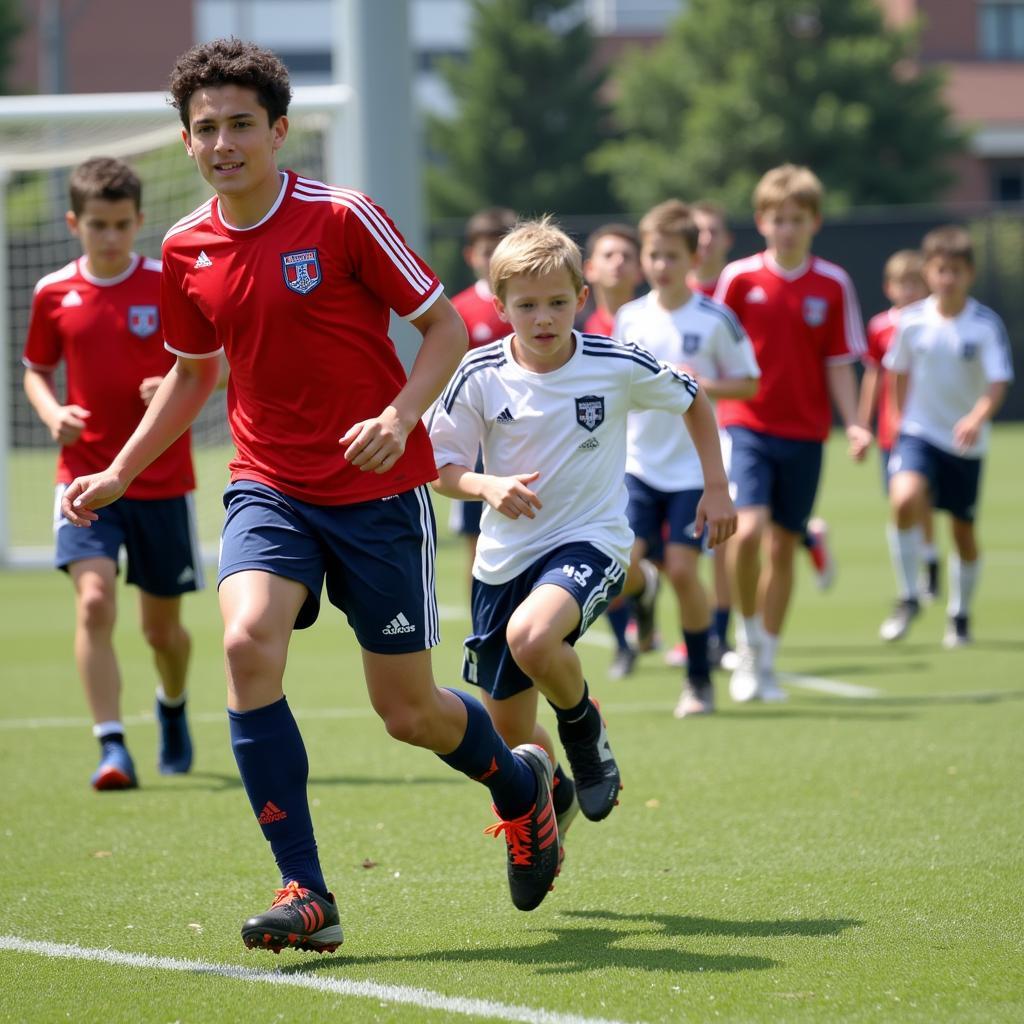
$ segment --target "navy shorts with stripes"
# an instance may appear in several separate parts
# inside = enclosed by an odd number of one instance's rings
[[[933,507],[950,512],[954,518],[973,523],[976,515],[982,465],[982,459],[962,457],[943,450],[920,437],[900,433],[894,446],[887,465],[890,478],[901,472],[914,472],[924,476],[927,481]]]
[[[435,586],[436,528],[427,486],[379,499],[347,505],[325,506],[307,503],[255,481],[236,481],[224,493],[226,516],[222,534],[218,586],[227,576],[246,570],[260,570],[304,583],[309,594],[295,621],[295,629],[307,628],[317,620],[324,580],[330,602],[344,612],[362,648],[375,653],[407,653],[434,647],[440,638]]]
[[[474,578],[472,588],[472,633],[464,643],[463,680],[480,686],[496,699],[506,699],[533,686],[533,682],[514,661],[506,641],[506,628],[514,612],[537,587],[551,583],[569,592],[580,606],[581,622],[565,639],[573,645],[621,590],[625,577],[624,569],[617,560],[605,554],[589,543],[581,542],[563,545],[535,562],[519,576],[503,584],[486,584]]]
[[[94,558],[106,558],[118,563],[122,546],[126,555],[126,581],[156,597],[176,597],[184,593],[199,590],[204,586],[203,569],[197,534],[192,493],[168,499],[141,499],[121,498],[99,511],[99,519],[88,528],[76,528],[60,514],[60,501],[67,484],[58,484],[56,493],[54,514],[55,536],[55,566],[66,571],[72,563]]]

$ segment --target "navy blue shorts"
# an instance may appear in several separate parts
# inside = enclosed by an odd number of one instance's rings
[[[957,519],[973,523],[975,519],[982,463],[980,458],[965,458],[945,451],[918,437],[902,434],[898,437],[889,461],[890,476],[907,471],[919,473],[927,479],[933,507],[948,511]]]
[[[703,542],[703,536],[694,537],[693,533],[698,505],[703,493],[703,489],[694,489],[671,492],[666,492],[653,488],[637,477],[627,473],[625,479],[629,496],[627,513],[630,526],[637,538],[644,541],[647,547],[646,557],[657,562],[664,561],[664,547],[666,543],[680,544],[700,549]]]
[[[57,488],[54,514],[56,567],[66,571],[71,563],[93,558],[109,558],[117,564],[122,546],[126,554],[126,581],[153,596],[172,597],[203,588],[205,582],[196,526],[193,496],[189,494],[175,498],[149,500],[122,498],[99,511],[99,519],[87,528],[76,528],[60,514],[60,500],[67,485],[61,483]]]
[[[385,498],[349,505],[317,506],[283,494],[260,482],[236,481],[224,493],[226,517],[222,533],[218,585],[228,576],[244,570],[260,570],[304,583],[309,593],[295,621],[296,630],[312,625],[318,617],[324,579],[330,602],[344,612],[361,646],[370,652],[396,654],[428,649],[439,642],[439,620],[435,592],[436,529],[428,488],[424,486]]]
[[[506,699],[533,686],[533,682],[520,668],[512,657],[506,642],[506,628],[514,612],[537,587],[543,584],[557,585],[569,592],[581,607],[581,622],[565,639],[573,645],[623,587],[625,572],[619,563],[590,544],[584,542],[563,545],[535,562],[516,578],[505,583],[493,585],[474,579],[472,586],[472,633],[464,643],[463,680],[480,686],[496,699]]]
[[[764,505],[769,508],[773,522],[794,533],[804,533],[813,508],[821,472],[823,445],[819,442],[781,438],[737,426],[729,426],[727,430],[732,440],[730,476],[736,490],[734,501],[737,509]]]

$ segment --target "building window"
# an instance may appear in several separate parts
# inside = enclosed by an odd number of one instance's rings
[[[984,58],[996,60],[1024,60],[1024,2],[984,2],[978,6],[979,28],[978,36],[980,52]]]
[[[1024,165],[1018,166],[1005,166],[995,169],[992,179],[993,183],[992,198],[1000,202],[1021,202],[1024,198]]]

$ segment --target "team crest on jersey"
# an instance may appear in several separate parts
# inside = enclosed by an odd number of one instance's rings
[[[588,431],[592,432],[603,423],[605,412],[605,404],[603,396],[586,395],[575,399],[577,422]]]
[[[701,336],[697,333],[684,332],[682,337],[683,343],[683,352],[689,356],[699,351]]]
[[[157,305],[135,305],[128,308],[128,327],[130,332],[141,339],[148,338],[157,331],[159,321]]]
[[[960,353],[961,357],[964,361],[969,361],[974,359],[977,353],[979,346],[978,342],[964,341],[962,344]]]
[[[281,254],[282,270],[287,287],[298,294],[305,295],[315,289],[321,282],[322,276],[317,249],[313,248]]]
[[[821,326],[824,322],[826,318],[828,310],[828,301],[824,298],[813,296],[806,296],[803,302],[803,316],[807,325],[813,327]]]

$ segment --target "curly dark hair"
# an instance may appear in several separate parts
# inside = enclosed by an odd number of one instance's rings
[[[233,85],[254,89],[261,104],[267,111],[270,124],[286,114],[292,94],[287,68],[273,52],[256,44],[231,37],[195,45],[178,59],[170,75],[169,88],[174,106],[178,111],[185,129],[190,128],[189,109],[191,96],[198,88]]]
[[[142,186],[139,177],[128,165],[117,159],[105,157],[94,157],[74,167],[69,179],[70,206],[77,217],[81,215],[88,200],[97,199],[108,201],[132,199],[137,212],[141,207]]]

